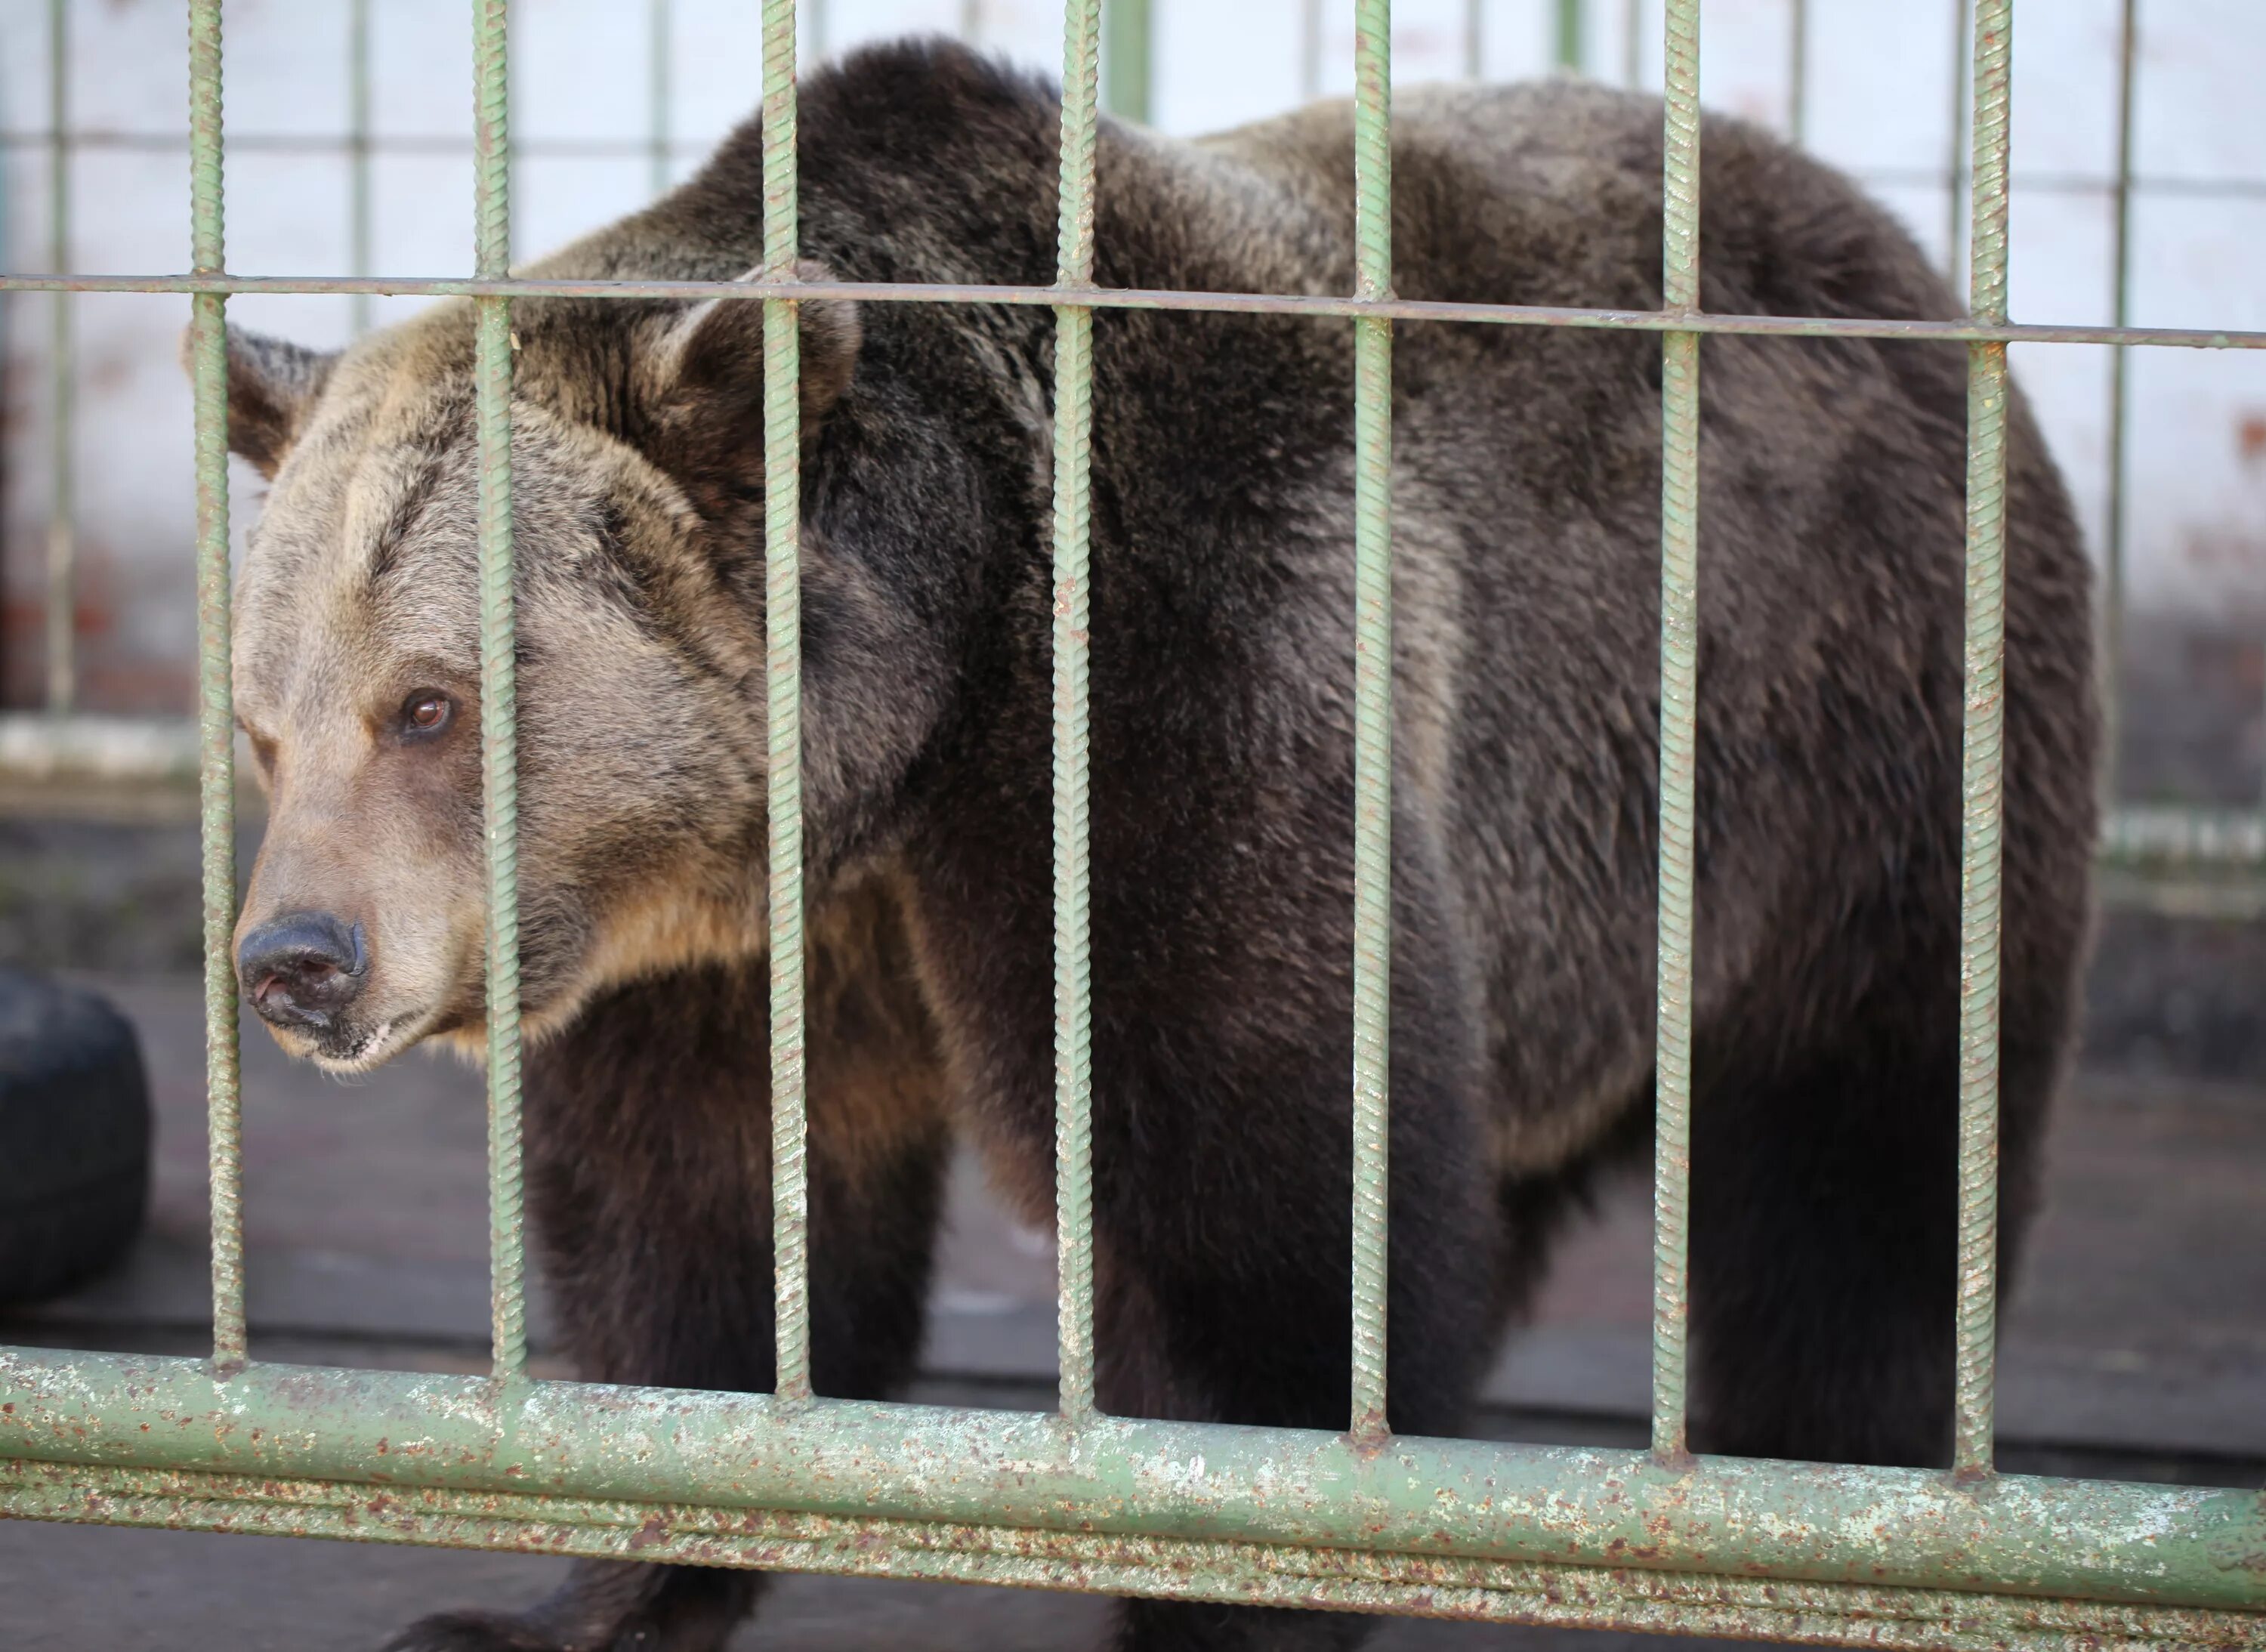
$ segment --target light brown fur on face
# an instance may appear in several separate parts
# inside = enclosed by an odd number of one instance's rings
[[[274,483],[250,547],[237,600],[236,698],[271,799],[270,823],[238,927],[238,941],[284,914],[320,910],[362,930],[369,969],[354,1005],[320,1034],[277,1027],[280,1043],[336,1071],[363,1071],[428,1035],[474,1055],[482,1046],[486,885],[480,774],[477,449],[471,420],[468,310],[450,305],[358,347],[333,363],[246,392],[270,404],[256,423],[232,427]],[[522,988],[528,1034],[544,1037],[605,985],[759,949],[764,929],[761,786],[760,658],[740,597],[724,588],[684,490],[628,443],[547,406],[544,387],[573,371],[539,359],[523,362],[513,446],[518,632]],[[414,691],[444,692],[455,711],[438,739],[403,739],[400,710]],[[236,377],[254,378],[274,347],[232,339]],[[683,337],[655,327],[665,365],[683,359]]]

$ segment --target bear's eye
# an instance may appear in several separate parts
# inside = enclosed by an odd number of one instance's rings
[[[447,727],[453,714],[453,703],[447,695],[438,691],[422,689],[411,692],[404,702],[400,715],[402,731],[406,736],[420,737],[434,735]]]

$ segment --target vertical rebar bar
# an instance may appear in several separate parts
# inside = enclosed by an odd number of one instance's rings
[[[974,43],[980,40],[984,20],[984,11],[983,0],[961,0],[959,31],[961,39],[970,43]]]
[[[648,0],[648,142],[649,187],[656,197],[666,191],[669,184],[672,120],[672,51],[673,37],[671,0]]]
[[[1585,59],[1585,9],[1583,0],[1557,0],[1553,34],[1553,62],[1559,69],[1577,73],[1583,69]]]
[[[770,1047],[776,1393],[784,1400],[810,1397],[806,1082],[805,974],[800,618],[800,305],[791,299],[764,299],[765,617],[770,953]],[[763,272],[767,281],[789,282],[796,279],[799,236],[795,0],[764,0],[763,14]]]
[[[1481,78],[1484,58],[1485,0],[1466,0],[1463,18],[1462,45],[1463,75],[1466,79],[1476,81]]]
[[[372,135],[371,129],[371,0],[351,0],[348,20],[348,160],[349,259],[352,273],[361,277],[373,273]],[[358,291],[350,298],[350,324],[356,337],[369,330],[372,311],[372,296]]]
[[[1321,0],[1303,0],[1300,40],[1300,88],[1303,100],[1311,102],[1319,96],[1321,82],[1323,15]]]
[[[1969,123],[1972,100],[1970,41],[1971,37],[1972,0],[1955,0],[1954,87],[1950,124],[1950,150],[1946,176],[1948,194],[1946,266],[1955,283],[1962,271],[1962,240],[1966,225],[1970,128]]]
[[[1078,1422],[1094,1409],[1094,1298],[1092,1172],[1089,624],[1093,312],[1087,305],[1057,304],[1053,485],[1052,777],[1059,1406],[1064,1418]],[[1072,292],[1093,286],[1100,0],[1065,0],[1056,286]]]
[[[1963,802],[1958,1266],[1955,1400],[1955,1470],[1964,1476],[1989,1473],[1992,1466],[1998,1225],[1999,1007],[2003,727],[2004,552],[2007,466],[2007,356],[2003,342],[1970,345]],[[1999,324],[2008,319],[2009,120],[2012,0],[1976,0],[1973,66],[1973,217],[1970,238],[1970,310],[1978,319]]]
[[[516,706],[512,443],[512,341],[508,298],[477,298],[476,415],[479,445],[479,552],[480,579],[480,726],[487,881],[486,1031],[493,1358],[495,1377],[509,1381],[523,1376],[526,1354],[517,889]],[[508,63],[508,0],[474,0],[476,272],[482,279],[500,279],[508,274],[511,203]]]
[[[2104,727],[2101,778],[2105,807],[2113,808],[2120,794],[2123,718],[2121,705],[2126,568],[2126,501],[2129,417],[2129,349],[2123,346],[2111,347],[2100,672]],[[2118,143],[2113,200],[2112,257],[2112,325],[2121,328],[2130,325],[2131,206],[2134,178],[2138,0],[2122,0],[2118,78]]]
[[[1790,0],[1789,31],[1789,137],[1797,147],[1807,142],[1809,61],[1809,0]]]
[[[1354,849],[1352,1318],[1351,1431],[1356,1439],[1377,1439],[1387,1433],[1386,1376],[1392,757],[1392,323],[1385,318],[1364,317],[1355,321],[1356,735]],[[1355,163],[1356,296],[1375,302],[1392,294],[1391,0],[1356,0]]]
[[[1695,815],[1700,339],[1695,333],[1663,335],[1660,737],[1652,1448],[1660,1460],[1680,1460],[1687,1452],[1686,1409]],[[1699,0],[1666,0],[1664,11],[1663,310],[1690,316],[1700,304],[1700,221]]]
[[[72,712],[77,702],[77,670],[76,643],[76,363],[73,296],[59,292],[53,296],[50,372],[51,475],[45,609],[46,698],[48,710],[58,717]],[[49,267],[61,273],[71,270],[71,140],[69,93],[69,29],[67,0],[49,0]]]
[[[236,978],[231,954],[235,905],[234,825],[234,727],[230,682],[229,479],[227,440],[225,297],[218,294],[193,296],[190,357],[194,394],[199,661],[200,799],[215,1368],[223,1375],[242,1368],[248,1356],[244,1302],[241,1124]],[[218,274],[224,270],[221,0],[192,0],[189,12],[190,153],[192,268],[199,274]]]
[[[1623,83],[1627,89],[1634,90],[1642,83],[1642,0],[1626,0],[1624,13],[1623,60],[1622,69]]]
[[[1151,0],[1107,0],[1101,15],[1106,38],[1101,58],[1102,106],[1120,119],[1145,124],[1151,118],[1153,34]]]

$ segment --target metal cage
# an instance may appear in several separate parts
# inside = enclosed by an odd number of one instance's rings
[[[5,289],[192,295],[214,1345],[210,1360],[0,1349],[0,1515],[316,1535],[1822,1642],[1971,1648],[2266,1644],[2266,1500],[2248,1490],[2202,1490],[1999,1475],[1992,1466],[2007,355],[2010,342],[2266,349],[2266,334],[2012,325],[2007,312],[2011,0],[1974,0],[1971,71],[1970,319],[1948,324],[1707,314],[1699,307],[1699,0],[1666,0],[1664,304],[1656,313],[1412,302],[1392,296],[1387,0],[1356,0],[1357,289],[1331,297],[1104,289],[1093,285],[1101,0],[1066,0],[1057,278],[1052,288],[814,284],[798,281],[794,0],[764,0],[764,267],[753,283],[526,281],[508,268],[507,0],[476,0],[477,273],[468,280],[233,277],[225,272],[221,161],[221,0],[190,0],[192,274],[162,277],[8,275]],[[1702,339],[1712,333],[1959,341],[1969,358],[1955,1464],[1948,1473],[1700,1458],[1685,1433],[1697,587]],[[1397,320],[1657,333],[1664,358],[1656,1264],[1652,1444],[1648,1452],[1511,1445],[1394,1436],[1386,1426],[1385,1286],[1392,326]],[[1094,1403],[1087,798],[1088,552],[1093,312],[1099,307],[1261,311],[1353,319],[1357,353],[1353,1350],[1343,1434],[1117,1419]],[[800,753],[798,301],[1049,305],[1058,326],[1054,421],[1054,901],[1060,1404],[1050,1414],[847,1403],[810,1389]],[[764,305],[775,1391],[769,1395],[631,1388],[535,1380],[526,1371],[517,999],[510,307],[516,297],[721,297]],[[237,292],[464,295],[477,305],[493,1374],[485,1378],[296,1368],[248,1360],[241,1236],[223,311]]]

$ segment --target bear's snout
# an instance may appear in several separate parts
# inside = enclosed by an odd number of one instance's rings
[[[315,1031],[329,1028],[336,1014],[349,1005],[362,990],[368,965],[360,925],[348,926],[329,913],[303,911],[287,914],[256,928],[244,938],[238,949],[238,970],[242,987],[259,1015],[275,1027]]]

